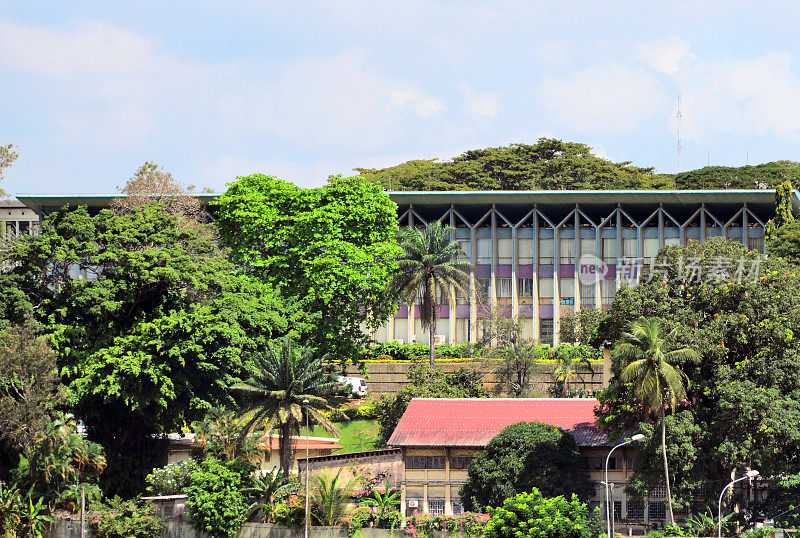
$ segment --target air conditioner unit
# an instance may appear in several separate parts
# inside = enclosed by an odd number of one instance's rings
[[[438,335],[434,335],[434,346],[438,345],[442,345],[445,344],[445,335],[444,335],[436,334]]]
[[[418,508],[419,504],[418,505],[418,500],[414,499],[409,499],[407,502],[407,506],[410,508]]]

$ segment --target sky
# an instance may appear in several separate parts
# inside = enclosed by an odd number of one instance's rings
[[[330,174],[352,175],[354,167],[386,167],[412,159],[449,159],[468,149],[534,142],[542,136],[587,143],[602,157],[671,172],[678,170],[678,97],[682,146],[680,169],[800,159],[800,41],[797,28],[800,2],[621,1],[549,2],[526,1],[463,2],[415,1],[254,1],[20,2],[0,0],[0,144],[15,143],[21,156],[0,185],[10,193],[79,193],[116,192],[146,160],[156,162],[181,182],[222,192],[235,177],[260,172],[310,187],[324,184]]]

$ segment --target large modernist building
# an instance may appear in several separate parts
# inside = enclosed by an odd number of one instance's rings
[[[457,343],[478,341],[481,322],[495,306],[496,312],[518,319],[524,335],[544,343],[557,343],[560,316],[586,308],[599,308],[611,302],[619,286],[624,284],[637,264],[649,265],[662,247],[719,237],[739,241],[749,249],[764,252],[764,225],[774,214],[774,190],[741,190],[685,191],[551,191],[389,192],[397,204],[400,226],[422,226],[437,219],[456,228],[456,237],[472,266],[472,283],[469,296],[449,298],[444,294],[435,333],[439,342]],[[417,305],[401,305],[396,315],[373,335],[376,340],[428,341],[428,335],[421,327]],[[85,204],[92,208],[107,207],[113,195],[20,195],[17,199],[40,216],[68,204]],[[793,199],[795,210],[800,209],[797,191]],[[215,196],[206,194],[200,197],[207,202]]]

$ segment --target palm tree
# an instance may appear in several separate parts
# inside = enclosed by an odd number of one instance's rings
[[[249,520],[258,513],[265,523],[272,517],[272,513],[276,502],[281,499],[295,492],[299,489],[299,483],[274,469],[262,475],[255,476],[252,480],[252,487],[246,488],[241,492],[252,502],[247,511]]]
[[[584,366],[590,373],[594,372],[590,361],[582,352],[582,347],[567,345],[563,345],[558,347],[556,354],[556,361],[557,365],[553,371],[553,376],[557,382],[562,382],[564,389],[564,395],[569,398],[569,381],[580,375],[580,371]]]
[[[699,356],[695,349],[683,348],[666,352],[667,343],[675,335],[677,328],[664,335],[659,319],[641,317],[635,322],[631,323],[614,350],[614,357],[625,365],[621,375],[622,382],[632,382],[635,397],[645,405],[649,412],[657,412],[661,425],[661,443],[670,520],[674,524],[674,519],[666,447],[665,420],[665,408],[668,407],[674,410],[678,403],[686,400],[686,388],[689,383],[688,377],[681,371],[670,365],[671,361],[697,360]]]
[[[376,508],[376,514],[377,526],[380,528],[387,523],[391,521],[391,516],[395,511],[395,507],[400,504],[400,496],[398,491],[392,491],[387,480],[385,484],[383,495],[379,490],[375,489],[372,496],[362,500],[361,505]]]
[[[346,506],[355,485],[355,480],[344,482],[340,475],[345,468],[340,468],[336,474],[332,475],[328,472],[324,472],[315,478],[316,486],[311,498],[311,515],[321,526],[338,526],[346,512]]]
[[[403,228],[400,233],[401,244],[405,253],[398,261],[399,269],[390,285],[399,298],[412,306],[418,298],[420,307],[420,320],[423,328],[429,330],[430,350],[430,365],[435,364],[434,336],[438,314],[438,296],[443,291],[449,291],[451,287],[459,294],[467,297],[470,280],[469,271],[472,264],[462,258],[464,254],[456,241],[451,239],[455,228],[443,225],[437,219],[423,230],[412,228]]]
[[[279,447],[280,467],[284,474],[288,474],[294,462],[294,449],[291,437],[298,435],[307,413],[310,423],[320,425],[328,432],[336,434],[338,429],[324,413],[333,409],[330,404],[339,385],[330,375],[322,358],[313,356],[311,350],[305,347],[296,350],[291,339],[287,336],[281,342],[280,348],[276,351],[271,344],[267,346],[266,353],[255,357],[255,365],[250,378],[243,382],[235,384],[231,387],[242,395],[242,408],[248,420],[240,433],[240,446],[254,430],[260,429],[268,433],[277,428],[280,433]]]

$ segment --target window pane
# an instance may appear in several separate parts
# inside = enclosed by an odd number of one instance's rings
[[[512,296],[512,278],[498,278],[498,297],[509,298]]]
[[[582,238],[580,241],[580,248],[581,246],[580,254],[581,256],[588,255],[596,255],[596,240],[593,238]]]
[[[553,332],[554,327],[553,320],[554,319],[547,318],[543,319],[540,319],[540,329],[539,342],[543,344],[551,344],[553,340]]]
[[[478,289],[477,288],[478,296],[478,301],[485,300],[489,298],[490,284],[491,283],[490,279],[477,279],[477,283]]]
[[[478,263],[483,264],[492,264],[492,248],[491,239],[477,239],[478,259]]]
[[[680,238],[678,237],[665,237],[664,240],[665,247],[672,246],[676,246],[680,245]]]
[[[554,243],[553,239],[549,238],[539,238],[539,264],[546,265],[552,265],[554,262]]]
[[[520,239],[518,242],[518,258],[520,264],[533,264],[533,239]]]
[[[645,259],[645,263],[652,263],[656,256],[659,250],[659,238],[645,238],[643,246],[643,256]]]
[[[623,258],[634,258],[638,257],[638,250],[637,239],[633,238],[625,238],[622,240],[623,252]]]
[[[561,298],[568,297],[575,298],[575,280],[570,278],[565,278],[559,280],[559,290]]]
[[[539,288],[538,290],[540,298],[553,298],[554,284],[554,280],[551,278],[539,278]]]
[[[561,239],[559,243],[559,263],[563,265],[575,264],[575,239]]]
[[[604,238],[602,241],[602,255],[603,261],[607,263],[612,264],[616,263],[617,253],[617,242],[616,238]]]
[[[428,500],[429,509],[429,513],[433,515],[440,515],[444,514],[444,508],[445,500]]]
[[[498,251],[498,264],[512,264],[512,249],[513,239],[507,238],[500,238],[497,243]]]
[[[518,288],[517,292],[520,297],[533,297],[533,278],[518,278]]]

